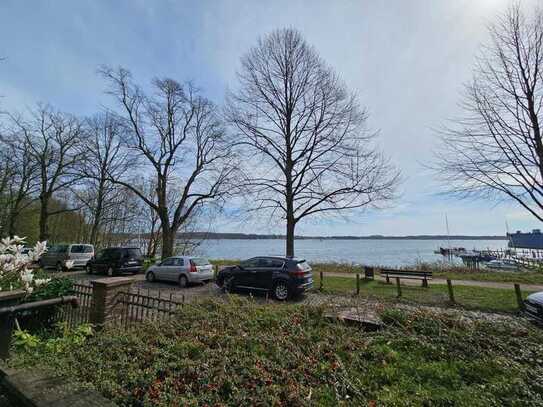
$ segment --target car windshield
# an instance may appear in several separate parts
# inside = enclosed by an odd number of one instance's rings
[[[49,249],[48,250],[49,253],[63,253],[67,252],[68,246],[69,245],[56,245],[54,246],[53,246]]]
[[[196,266],[205,266],[210,264],[208,260],[204,258],[195,258],[191,259],[192,263]]]

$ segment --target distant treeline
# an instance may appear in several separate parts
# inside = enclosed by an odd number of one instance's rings
[[[495,236],[497,235],[488,236],[450,235],[452,236],[440,235],[420,235],[398,236],[368,235],[370,236],[295,236],[295,239],[300,240],[308,239],[317,240],[507,240],[507,236]],[[286,235],[272,234],[256,234],[234,233],[228,233],[194,232],[192,233],[181,233],[177,235],[179,239],[244,239],[248,240],[265,239],[285,239]]]

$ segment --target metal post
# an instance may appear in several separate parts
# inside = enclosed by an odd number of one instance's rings
[[[398,277],[396,277],[397,292],[397,296],[399,299],[402,295],[401,287],[400,282],[400,278]]]
[[[7,359],[9,355],[9,350],[11,345],[11,341],[14,325],[14,319],[13,315],[9,314],[5,314],[0,317],[0,359]]]
[[[514,286],[517,302],[520,311],[523,311],[525,307],[524,304],[520,287],[520,284],[515,283]]]
[[[447,279],[447,285],[449,297],[450,302],[454,304],[455,302],[454,293],[452,283],[453,282],[449,279]]]
[[[359,295],[360,293],[360,274],[357,273],[356,276],[356,294]]]
[[[322,291],[323,289],[323,271],[320,271],[319,276],[320,274],[320,283],[319,290]]]

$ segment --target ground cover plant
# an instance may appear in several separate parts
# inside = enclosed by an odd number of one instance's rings
[[[543,405],[542,388],[543,333],[530,325],[509,325],[502,323],[469,322],[450,315],[446,316],[425,311],[410,313],[389,308],[381,314],[386,328],[376,332],[366,332],[356,326],[349,326],[326,318],[327,308],[284,304],[260,304],[233,296],[228,303],[210,302],[185,306],[171,323],[144,324],[133,330],[109,329],[90,335],[78,333],[76,341],[65,332],[65,340],[56,341],[53,347],[47,340],[21,341],[15,346],[9,364],[13,367],[39,368],[74,379],[96,389],[119,405],[158,406],[183,405],[285,405],[294,406],[317,405],[448,405],[471,406],[506,405]]]

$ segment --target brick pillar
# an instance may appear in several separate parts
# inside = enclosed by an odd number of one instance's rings
[[[120,292],[129,292],[134,281],[134,278],[118,277],[113,277],[90,281],[93,288],[90,315],[90,323],[100,326],[105,324],[114,317],[114,308],[117,302],[118,298]]]

